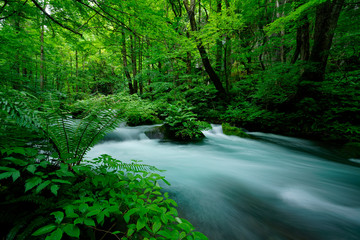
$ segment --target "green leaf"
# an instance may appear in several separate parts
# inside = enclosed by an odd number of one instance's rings
[[[30,165],[26,168],[27,170],[28,171],[34,174],[36,170],[36,166],[34,165]]]
[[[169,186],[171,186],[171,185],[168,181],[163,178],[162,181]]]
[[[74,222],[74,224],[83,224],[84,223],[84,219],[82,218],[77,218]]]
[[[22,167],[27,165],[29,163],[20,159],[18,159],[11,157],[6,157],[8,158],[3,158],[10,161],[15,164],[19,166],[23,166]]]
[[[172,237],[170,233],[164,230],[160,231],[156,234],[158,234],[165,237],[167,239],[172,239]]]
[[[88,226],[95,226],[95,224],[94,220],[90,218],[86,218],[85,220],[84,218],[84,224]]]
[[[54,230],[57,227],[53,224],[48,224],[50,225],[47,225],[39,229],[32,234],[32,236],[37,236],[45,234],[50,232]]]
[[[65,180],[59,179],[53,179],[52,182],[57,183],[71,184],[71,182]]]
[[[136,225],[137,231],[138,231],[145,227],[146,223],[146,219],[145,218],[141,218],[139,219],[138,220]]]
[[[131,209],[127,212],[126,212],[124,216],[124,220],[128,223],[130,219],[130,216],[135,213],[139,211],[138,210],[137,208],[132,208],[134,209]]]
[[[132,236],[132,235],[135,231],[135,229],[128,229],[127,235],[128,237]]]
[[[88,204],[84,203],[82,203],[81,205],[80,203],[79,209],[81,213],[83,213],[89,208]]]
[[[168,222],[168,220],[165,214],[163,214],[165,213],[161,214],[161,221],[165,224],[169,223]]]
[[[46,238],[45,240],[61,240],[63,234],[63,230],[59,228],[58,228],[47,237]]]
[[[26,192],[31,189],[38,185],[42,182],[42,179],[39,177],[34,177],[32,178],[27,180],[25,184],[25,192]]]
[[[180,239],[182,239],[186,237],[186,233],[185,232],[181,232],[179,238]]]
[[[59,224],[61,223],[64,217],[64,213],[59,211],[55,212],[54,212],[49,215],[54,215],[55,219],[56,219],[55,222]]]
[[[79,238],[80,232],[80,230],[76,225],[72,224],[68,224],[63,228],[65,229],[63,229],[66,234],[71,237]]]
[[[10,172],[4,172],[6,173],[1,173],[0,176],[0,180],[3,179],[13,176],[11,175],[14,173]]]
[[[207,240],[208,239],[203,233],[197,232],[193,232],[194,239],[197,240]]]
[[[53,193],[56,197],[59,189],[59,186],[57,185],[52,185],[50,189],[52,193]]]
[[[20,176],[20,172],[18,171],[16,171],[12,173],[13,182],[15,182]]]
[[[156,221],[155,222],[152,227],[153,234],[154,233],[155,233],[160,229],[162,225],[160,221],[158,220]]]
[[[97,209],[93,210],[87,213],[86,216],[86,217],[90,217],[96,215],[98,215],[101,211],[101,209]]]
[[[104,221],[105,214],[102,212],[100,212],[100,213],[96,215],[96,219],[99,224],[103,223]]]
[[[41,191],[51,183],[51,181],[49,180],[46,181],[41,183],[36,189],[36,193],[39,193]]]

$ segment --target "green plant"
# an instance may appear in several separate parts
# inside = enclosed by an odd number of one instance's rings
[[[56,150],[54,154],[36,144],[31,148],[31,143],[24,147],[0,146],[0,203],[3,210],[0,214],[1,223],[9,230],[0,234],[0,238],[13,239],[36,239],[57,240],[66,235],[71,238],[84,239],[100,239],[110,235],[118,239],[208,239],[202,234],[195,231],[193,226],[184,219],[180,219],[175,208],[176,204],[166,193],[162,193],[159,181],[167,182],[163,177],[155,173],[159,169],[134,161],[130,163],[124,163],[107,155],[103,155],[91,161],[81,161],[87,150],[102,136],[118,124],[117,111],[105,111],[96,115],[91,114],[80,120],[58,112],[58,108],[43,107],[49,111],[44,111],[28,118],[23,116],[26,105],[19,105],[15,103],[8,103],[8,107],[2,112],[8,112],[13,118],[28,119],[24,124],[35,129],[39,125],[39,132],[44,131]]]
[[[193,113],[191,108],[185,106],[181,106],[170,105],[167,110],[167,116],[164,122],[164,125],[168,133],[169,138],[185,141],[192,140],[199,140],[205,137],[200,128],[197,122],[196,114]]]
[[[118,239],[208,239],[202,234],[195,231],[193,226],[187,220],[179,218],[175,208],[176,204],[166,193],[162,193],[159,181],[168,182],[161,176],[152,171],[159,171],[153,167],[135,161],[131,163],[124,163],[107,155],[103,155],[95,159],[73,167],[71,172],[65,163],[56,168],[34,149],[28,148],[2,149],[2,151],[7,157],[1,159],[0,178],[0,189],[1,204],[4,209],[1,213],[1,221],[5,221],[10,230],[6,234],[6,239],[52,239],[57,240],[66,235],[78,239],[99,239],[111,235]],[[31,208],[25,207],[30,204]]]
[[[253,137],[249,135],[239,128],[232,126],[231,125],[227,123],[223,123],[222,126],[223,133],[227,135],[234,135],[243,138],[251,138]]]
[[[117,110],[105,109],[93,111],[88,110],[82,119],[75,119],[69,114],[59,108],[60,103],[55,99],[50,98],[42,104],[42,111],[32,109],[27,102],[14,101],[14,99],[4,97],[0,93],[0,100],[3,104],[2,110],[6,112],[19,126],[30,128],[42,134],[47,137],[52,145],[54,150],[57,154],[57,158],[63,162],[70,158],[72,161],[69,165],[79,164],[88,150],[96,143],[104,137],[106,133],[114,129],[123,121],[121,111]],[[23,92],[16,91],[18,94]]]
[[[76,163],[79,164],[88,150],[96,143],[104,137],[106,133],[110,132],[118,126],[122,120],[120,117],[120,112],[113,110],[102,110],[104,111],[91,112],[85,117],[81,119],[74,119],[69,115],[53,112],[49,114],[45,113],[45,117],[41,118],[41,127],[46,133],[58,154],[59,159],[63,161],[67,159],[77,160]]]

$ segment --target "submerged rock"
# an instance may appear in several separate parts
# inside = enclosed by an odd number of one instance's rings
[[[156,126],[144,132],[147,137],[151,139],[165,139],[165,131],[166,131],[164,127],[164,125],[160,126]]]

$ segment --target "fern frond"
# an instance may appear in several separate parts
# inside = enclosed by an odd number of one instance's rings
[[[147,172],[151,171],[153,172],[158,171],[156,172],[161,172],[164,170],[161,170],[151,165],[150,165],[139,163],[141,161],[134,160],[133,159],[131,163],[125,163],[106,154],[104,154],[99,157],[92,160],[87,160],[83,162],[86,164],[93,165],[97,168],[106,167],[104,168],[116,170],[118,171],[123,170],[130,172]]]
[[[91,130],[93,131],[87,131],[90,138],[86,139],[89,141],[84,141],[84,144],[82,149],[80,149],[79,159],[81,160],[89,149],[93,146],[99,141],[108,133],[118,127],[122,120],[120,117],[120,111],[106,110],[98,115],[98,117],[93,119],[92,123],[95,123],[93,128]],[[97,121],[94,120],[96,119]]]
[[[18,240],[25,240],[29,239],[31,235],[37,227],[38,228],[44,225],[50,221],[50,218],[46,216],[41,216],[41,215],[33,219],[28,219],[26,226],[22,231],[16,238]]]
[[[19,126],[29,128],[33,130],[39,130],[39,125],[37,119],[37,111],[33,110],[33,106],[31,106],[30,100],[26,101],[28,99],[36,99],[35,97],[28,93],[20,91],[7,89],[5,90],[0,91],[0,102],[1,110],[7,113],[9,118],[14,120]]]

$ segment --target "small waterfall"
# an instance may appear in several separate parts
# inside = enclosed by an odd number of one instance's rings
[[[223,135],[223,133],[222,126],[218,124],[211,124],[212,129],[204,131],[202,132],[206,135],[204,136],[209,135]]]
[[[112,132],[107,134],[104,138],[102,142],[111,141],[125,141],[140,140],[144,140],[149,139],[145,134],[144,132],[149,129],[153,127],[153,125],[148,125],[136,127],[121,126],[117,128]]]

